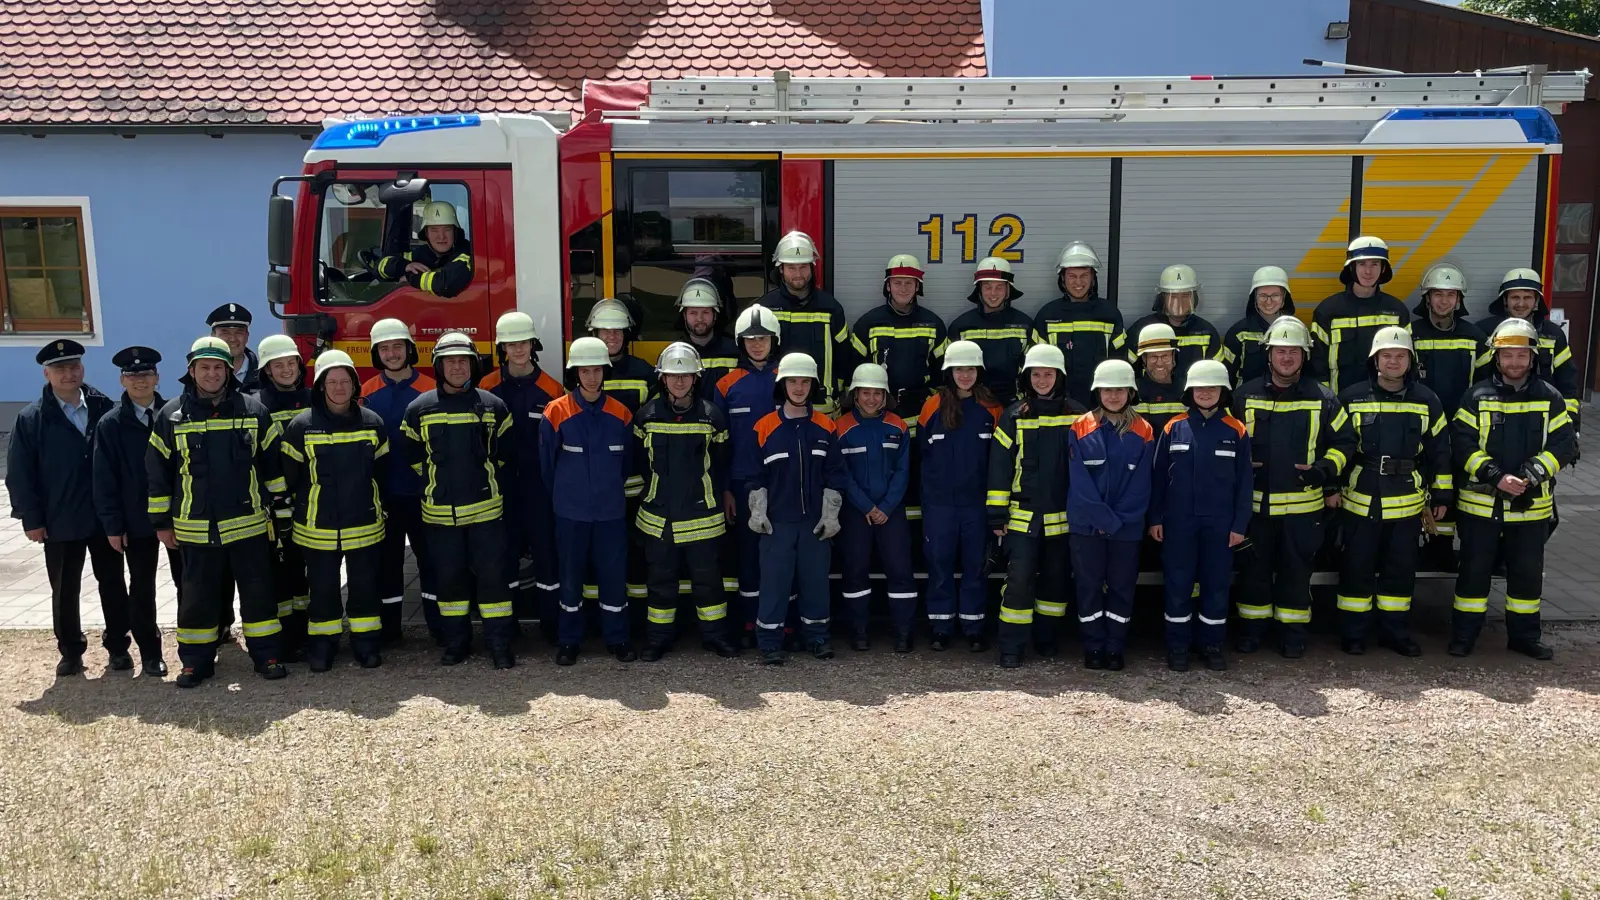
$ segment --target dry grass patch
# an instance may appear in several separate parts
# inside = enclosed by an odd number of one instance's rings
[[[422,649],[393,653],[386,667],[259,682],[235,653],[218,681],[194,692],[101,672],[56,682],[47,635],[0,634],[0,897],[37,898],[930,898],[1600,897],[1600,674],[1592,667],[1600,630],[1561,633],[1557,664],[1541,665],[1490,652],[1465,664],[1436,653],[1420,661],[1334,658],[1322,645],[1297,666],[1257,657],[1224,675],[1172,675],[1137,653],[1131,672],[1092,674],[1060,662],[1004,672],[966,654],[871,655],[771,669],[684,652],[659,665],[623,665],[595,655],[559,670],[540,652],[508,674],[480,662],[442,671]]]

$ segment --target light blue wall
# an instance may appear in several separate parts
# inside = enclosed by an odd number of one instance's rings
[[[1347,41],[1326,41],[1323,36],[1328,22],[1349,20],[1349,0],[1087,0],[985,0],[990,75],[996,77],[1029,77],[1224,74],[1296,74],[1317,71],[1300,63],[1304,57],[1343,62]]]
[[[113,135],[53,135],[43,138],[0,134],[0,196],[87,196],[89,200],[99,286],[103,347],[91,347],[86,360],[86,380],[114,398],[122,392],[110,357],[117,349],[134,344],[150,345],[164,354],[161,391],[169,397],[178,391],[188,345],[205,331],[204,316],[223,301],[243,302],[255,316],[252,346],[265,334],[281,331],[281,324],[270,316],[264,300],[266,199],[274,176],[299,173],[308,142],[292,135],[228,135],[217,140],[203,135],[141,136],[129,139]],[[0,346],[0,402],[36,400],[44,382],[32,348]]]

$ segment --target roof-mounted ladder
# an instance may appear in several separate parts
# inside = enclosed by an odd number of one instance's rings
[[[836,122],[1107,118],[1122,110],[1394,107],[1409,106],[1542,106],[1559,113],[1565,103],[1582,101],[1589,71],[1549,73],[1543,65],[1518,69],[1448,74],[1128,77],[1032,78],[795,78],[782,70],[769,77],[697,77],[651,81],[648,105],[638,110],[607,113],[608,117],[680,120],[713,118],[758,121]]]

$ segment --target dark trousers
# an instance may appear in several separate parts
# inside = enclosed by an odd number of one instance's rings
[[[1340,633],[1344,639],[1364,639],[1370,627],[1373,611],[1376,605],[1379,628],[1388,639],[1409,638],[1409,619],[1417,566],[1421,528],[1421,516],[1387,520],[1371,519],[1342,510],[1343,548],[1337,603],[1340,614]]]
[[[512,593],[514,617],[519,620],[537,619],[544,628],[553,629],[558,616],[561,582],[554,530],[555,520],[547,502],[534,497],[509,510],[505,520],[507,531],[507,580]]]
[[[773,534],[760,535],[760,602],[756,624],[758,648],[764,652],[780,650],[783,642],[783,631],[789,610],[791,590],[798,581],[798,604],[802,634],[808,644],[827,640],[829,633],[831,600],[828,579],[831,562],[831,543],[815,535],[816,520],[798,522],[772,522]]]
[[[1233,555],[1228,543],[1231,523],[1226,520],[1204,519],[1168,520],[1159,546],[1164,577],[1166,645],[1169,653],[1186,653],[1192,646],[1219,647],[1224,642],[1232,573]]]
[[[1539,640],[1545,545],[1549,534],[1549,521],[1498,523],[1490,519],[1464,514],[1457,519],[1457,534],[1460,540],[1460,568],[1456,583],[1452,623],[1452,636],[1475,641],[1481,631],[1486,614],[1490,582],[1498,551],[1502,552],[1506,568],[1506,623],[1508,640],[1513,643]]]
[[[484,639],[491,648],[508,647],[513,638],[511,597],[504,575],[505,529],[502,520],[450,526],[427,524],[424,543],[431,558],[439,594],[440,630],[447,646],[465,651],[471,644],[470,608],[475,598],[483,624]]]
[[[1066,535],[1044,537],[1010,530],[1004,538],[1007,560],[1006,580],[1002,593],[998,641],[1002,653],[1022,653],[1031,636],[1037,644],[1052,645],[1056,643],[1071,595],[1070,552]]]
[[[420,496],[390,496],[381,499],[387,518],[379,571],[379,589],[384,638],[392,640],[400,635],[402,626],[402,607],[405,590],[405,550],[408,539],[418,567],[422,606],[429,630],[436,640],[441,640],[443,635],[433,560],[427,548],[426,539],[429,532],[422,521]]]
[[[737,521],[730,524],[728,532],[723,538],[724,572],[736,579],[739,602],[737,620],[746,631],[755,629],[760,595],[760,535],[750,530],[748,526],[749,518],[748,491],[734,490]]]
[[[272,579],[278,617],[282,626],[281,640],[288,654],[304,646],[307,633],[306,627],[309,592],[306,564],[301,548],[293,542],[291,518],[279,518],[274,521],[276,536],[273,551]]]
[[[337,551],[300,548],[306,564],[309,587],[309,604],[307,612],[307,652],[313,657],[331,659],[336,652],[344,627],[344,620],[348,616],[352,650],[361,655],[376,651],[380,645],[381,609],[379,586],[383,549],[381,543],[346,551]],[[348,598],[341,599],[341,560],[344,564]]]
[[[867,523],[865,513],[847,505],[841,515],[841,530],[838,536],[841,556],[841,591],[853,632],[858,637],[866,636],[872,589],[870,574],[874,547],[886,578],[886,589],[893,626],[897,634],[909,634],[913,627],[918,597],[912,570],[910,527],[904,507],[897,508],[881,526]]]
[[[1241,574],[1238,607],[1241,636],[1262,640],[1268,619],[1276,619],[1283,644],[1302,646],[1306,643],[1311,614],[1310,580],[1315,557],[1322,543],[1324,513],[1318,512],[1273,517],[1253,515],[1248,531],[1253,550]]]
[[[1076,584],[1077,613],[1086,652],[1123,653],[1132,616],[1141,544],[1140,540],[1119,541],[1096,535],[1072,534],[1070,539],[1073,573]]]
[[[233,588],[237,585],[243,634],[252,659],[258,664],[279,659],[281,624],[278,618],[272,580],[272,542],[264,535],[221,545],[179,545],[183,561],[183,583],[178,606],[177,629],[179,660],[184,667],[210,673],[217,645],[223,605],[229,601]]]
[[[959,618],[962,632],[969,637],[982,634],[987,602],[987,581],[983,572],[990,534],[983,506],[961,507],[930,505],[923,507],[923,531],[924,553],[928,571],[927,611],[935,636],[950,636],[954,631],[955,621]],[[958,562],[960,566],[960,587],[958,596],[955,573]]]
[[[609,647],[629,642],[628,597],[626,582],[626,563],[630,530],[623,519],[589,523],[559,517],[556,521],[557,550],[560,563],[561,600],[557,641],[564,646],[577,646],[582,643],[586,623],[583,612],[586,584],[594,584],[604,640]],[[672,589],[676,594],[676,577]]]
[[[153,537],[125,539],[123,557],[127,567],[130,626],[134,641],[138,646],[144,659],[159,659],[161,655],[161,637],[157,622],[156,584],[161,546],[158,539]],[[174,582],[180,582],[182,570],[179,552],[166,550]],[[115,575],[120,584],[122,573],[120,565]]]
[[[87,640],[82,630],[80,607],[82,568],[87,553],[96,578],[103,616],[106,623],[101,645],[111,653],[125,653],[130,645],[129,633],[135,626],[128,593],[123,585],[121,559],[101,534],[86,539],[70,541],[44,541],[44,547],[48,579],[51,586],[53,624],[59,652],[63,657],[83,655],[87,647]],[[148,655],[153,648],[155,659],[160,655],[159,634],[150,642],[154,624],[153,589],[148,624],[150,629],[140,641],[141,653]],[[142,631],[147,622],[139,622]]]
[[[680,576],[687,575],[690,595],[696,608],[700,632],[704,639],[724,638],[728,619],[728,602],[723,587],[718,554],[718,538],[680,543],[674,542],[670,524],[659,539],[645,535],[643,539],[647,565],[648,606],[647,611],[649,641],[653,644],[669,645],[676,635],[676,615],[680,597]]]

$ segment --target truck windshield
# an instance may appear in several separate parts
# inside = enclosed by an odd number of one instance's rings
[[[424,218],[433,223],[453,223],[456,230],[454,248],[470,250],[471,231],[469,193],[464,184],[441,182],[430,183],[427,195],[411,204],[397,208],[386,207],[377,200],[381,182],[340,181],[330,185],[323,195],[318,245],[319,302],[324,305],[350,306],[371,304],[417,281],[406,271],[416,263],[429,266],[444,254],[430,247]]]

